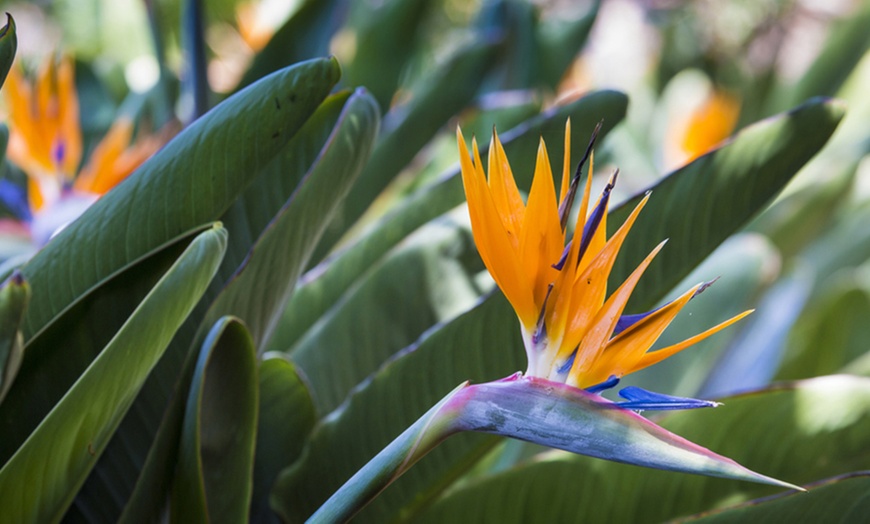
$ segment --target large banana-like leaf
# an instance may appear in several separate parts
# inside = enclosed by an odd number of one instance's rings
[[[197,236],[150,292],[91,365],[0,471],[0,505],[7,522],[46,522],[59,520],[93,466],[150,372],[167,347],[175,332],[192,310],[214,276],[226,248],[226,231],[217,225]]]
[[[305,373],[321,413],[329,413],[345,400],[350,390],[378,368],[392,355],[415,340],[433,325],[446,321],[473,305],[479,294],[468,271],[460,259],[470,251],[475,253],[470,231],[452,226],[444,220],[427,225],[409,239],[410,245],[399,248],[358,282],[339,303],[324,315],[288,353]]]
[[[258,411],[257,364],[256,351],[250,334],[240,321],[232,317],[224,317],[218,321],[209,333],[202,347],[188,397],[179,453],[180,457],[171,499],[171,517],[176,522],[215,522],[235,523],[245,521],[251,504],[253,463]]]
[[[30,295],[30,287],[19,272],[15,272],[5,281],[0,289],[0,404],[13,382],[20,366],[23,349],[23,338],[20,331],[20,326]]]
[[[258,53],[237,86],[241,88],[277,70],[314,57],[327,55],[329,51],[329,41],[337,30],[340,23],[344,21],[349,5],[348,0],[306,0],[299,8],[273,36],[263,49]]]
[[[281,351],[290,347],[366,271],[389,250],[418,227],[464,202],[464,194],[457,165],[436,182],[419,189],[346,250],[307,273],[287,307],[270,348]],[[510,158],[519,186],[527,189],[530,185],[534,166],[534,154],[541,136],[545,139],[553,159],[562,158],[564,126],[567,118],[572,118],[572,151],[580,151],[588,141],[588,135],[578,130],[591,130],[599,120],[604,120],[602,134],[606,133],[624,117],[628,101],[624,94],[611,91],[603,91],[590,94],[572,103],[549,111],[501,135],[501,139]]]
[[[279,472],[293,463],[300,455],[316,420],[316,414],[313,399],[300,374],[290,361],[279,354],[266,354],[259,366],[259,412],[253,480],[253,497],[250,516],[251,522],[280,522],[269,506],[270,491]]]
[[[332,98],[305,121],[290,141],[271,157],[238,169],[232,176],[242,176],[254,182],[247,187],[236,187],[234,196],[227,194],[225,204],[213,210],[221,219],[230,233],[227,255],[216,278],[188,322],[181,329],[140,394],[96,468],[97,474],[91,476],[79,495],[74,509],[82,512],[84,518],[115,521],[127,503],[166,409],[169,399],[178,391],[180,400],[186,398],[186,388],[178,382],[198,328],[210,304],[246,258],[252,245],[293,193],[319,152],[331,132],[348,96],[344,94]],[[293,67],[248,88],[256,94],[259,87],[270,84],[273,78],[282,78],[292,71],[307,70],[317,61]],[[167,459],[156,468],[161,472],[152,477],[167,481],[172,470],[165,471],[174,460]],[[140,489],[158,499],[163,498],[163,487],[150,490],[151,483],[140,483]],[[118,298],[126,298],[126,294],[117,293],[107,305],[117,307]],[[303,90],[304,78],[298,77],[291,85]],[[149,498],[142,506],[151,510],[158,505]],[[262,111],[276,111],[275,99],[270,98],[272,105],[263,107]],[[257,149],[246,146],[246,141],[236,140],[239,149]],[[320,89],[312,77],[309,81],[313,89]],[[213,112],[198,120],[196,125],[210,118]],[[193,367],[192,363],[185,378],[189,382]],[[133,464],[133,467],[118,467],[118,464]],[[236,149],[226,145],[227,152]],[[209,179],[203,172],[198,176]],[[271,96],[268,91],[259,95]],[[148,267],[146,263],[134,267]]]
[[[319,262],[349,228],[353,226],[380,193],[411,161],[447,121],[469,104],[494,57],[497,46],[496,42],[475,40],[457,52],[451,60],[436,70],[432,77],[422,80],[412,98],[408,103],[393,108],[384,118],[384,131],[377,144],[368,163],[324,235],[313,257],[313,262]]]
[[[357,3],[358,9],[354,18],[359,21],[356,27],[345,28],[354,42],[352,56],[347,57],[347,64],[343,82],[347,86],[366,86],[378,102],[382,112],[386,112],[399,84],[400,76],[414,50],[414,43],[419,34],[425,13],[429,8],[432,0],[392,0],[388,2],[368,3]]]
[[[352,475],[460,383],[469,379],[476,383],[499,379],[525,367],[525,355],[518,329],[509,304],[501,295],[496,295],[468,312],[458,317],[440,329],[434,330],[381,367],[375,374],[359,386],[343,405],[315,430],[310,444],[298,462],[279,475],[273,495],[276,510],[291,522],[300,522],[309,516]],[[494,437],[471,434],[454,436],[431,452],[387,489],[355,518],[360,522],[385,522],[402,515],[409,517],[463,473],[499,440]]]
[[[865,520],[870,511],[870,473],[862,472],[845,475],[818,483],[811,486],[808,493],[790,493],[747,502],[737,506],[679,520],[684,523],[715,524],[742,524],[780,522],[787,522],[791,524],[814,524],[822,522],[833,524],[849,524]]]
[[[115,189],[88,209],[81,218],[68,226],[21,270],[34,288],[33,300],[24,321],[25,338],[28,342],[83,296],[114,275],[152,253],[221,216],[252,181],[259,172],[295,134],[326,96],[338,79],[338,65],[334,60],[320,59],[303,63],[276,73],[224,102],[183,131]]]
[[[221,279],[210,291],[209,299],[194,315],[195,323],[176,339],[119,431],[118,442],[111,447],[113,459],[105,465],[111,471],[119,471],[112,465],[132,460],[146,463],[137,481],[137,471],[130,470],[112,474],[123,476],[124,484],[136,483],[135,493],[129,504],[123,496],[118,498],[115,512],[123,507],[128,517],[133,518],[154,507],[161,496],[173,462],[184,396],[173,396],[172,386],[180,375],[182,383],[176,388],[184,392],[194,369],[188,348],[206,336],[204,330],[222,316],[230,314],[242,318],[250,327],[256,343],[275,321],[277,309],[292,287],[337,203],[350,186],[365,160],[376,135],[378,122],[377,110],[369,95],[361,91],[337,95],[307,123],[299,135],[261,175],[257,182],[225,215],[226,224],[237,234],[229,249],[235,262],[221,267]],[[99,478],[94,477],[94,492],[88,494],[87,507],[97,508],[110,488]]]
[[[558,452],[490,477],[481,479],[451,493],[415,519],[420,522],[449,522],[454,517],[477,522],[526,522],[531,519],[543,522],[577,521],[604,522],[659,522],[770,494],[772,489],[758,485],[637,468]],[[769,474],[804,484],[819,478],[867,468],[870,464],[866,443],[870,435],[870,379],[845,376],[831,376],[785,385],[724,400],[725,405],[714,409],[676,413],[660,421],[665,428]]]
[[[714,249],[762,209],[785,185],[809,159],[823,147],[844,115],[845,108],[836,101],[816,99],[788,112],[747,127],[722,147],[701,157],[669,175],[651,188],[653,194],[616,262],[610,280],[615,288],[630,274],[653,248],[664,239],[669,238],[669,244],[651,265],[633,293],[629,308],[649,309],[668,292]],[[613,233],[644,195],[638,195],[613,211],[608,221],[609,234]]]

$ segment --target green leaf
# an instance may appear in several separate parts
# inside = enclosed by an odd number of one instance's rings
[[[269,345],[269,349],[284,350],[292,346],[342,295],[361,275],[394,246],[418,227],[464,202],[464,193],[457,165],[433,184],[422,187],[410,196],[347,249],[309,272],[287,306],[274,338]],[[499,136],[511,160],[513,171],[521,188],[529,188],[534,168],[534,153],[542,136],[548,144],[550,158],[554,159],[554,169],[560,172],[560,165],[555,159],[562,158],[564,129],[566,118],[572,118],[572,151],[580,151],[588,141],[588,135],[579,130],[591,130],[603,118],[604,122],[601,137],[623,118],[627,105],[627,96],[610,90],[590,94],[572,103],[547,112]],[[485,155],[486,147],[480,152]]]
[[[348,8],[346,0],[307,0],[275,33],[263,49],[259,51],[240,81],[237,90],[245,87],[255,81],[282,68],[304,60],[329,54],[329,41],[338,28],[339,23],[344,20],[344,14]]]
[[[21,363],[23,348],[23,340],[19,328],[30,297],[30,287],[21,274],[16,271],[5,281],[0,289],[0,403],[1,403],[15,378]]]
[[[479,294],[472,280],[473,276],[462,264],[461,258],[469,254],[477,256],[470,232],[442,220],[424,227],[368,273],[287,352],[304,371],[321,413],[329,413],[346,398],[351,389],[376,370],[393,354],[416,340],[425,330],[471,307]]]
[[[595,0],[582,16],[567,17],[561,13],[557,16],[542,20],[537,27],[537,40],[539,49],[540,71],[539,81],[554,91],[562,79],[568,67],[583,47],[587,40],[592,27],[597,17],[601,1]]]
[[[256,351],[250,334],[240,320],[225,316],[217,322],[208,334],[198,358],[192,385],[189,391],[181,441],[180,457],[171,499],[171,515],[175,522],[242,522],[247,517],[251,501],[258,400]]]
[[[654,468],[755,482],[783,487],[795,487],[783,482],[752,472],[730,460],[676,436],[629,410],[616,407],[612,402],[578,388],[536,377],[525,377],[519,373],[498,381],[476,385],[464,384],[451,393],[361,469],[312,516],[309,522],[328,522],[345,521],[442,440],[459,431],[477,431],[516,438],[585,455]]]
[[[173,458],[154,457],[160,463],[153,475],[140,477],[149,450],[155,443],[155,435],[164,418],[169,400],[175,397],[179,406],[172,423],[163,425],[173,448],[177,442],[186,395],[183,378],[189,385],[198,348],[193,341],[207,308],[247,256],[251,246],[293,192],[328,137],[346,98],[334,97],[323,110],[311,115],[335,80],[322,77],[338,74],[332,61],[311,61],[266,78],[230,99],[196,122],[190,129],[198,128],[203,122],[221,125],[214,129],[202,129],[203,139],[216,140],[212,147],[200,146],[194,150],[213,153],[220,148],[215,175],[223,174],[231,180],[244,179],[244,183],[211,183],[210,158],[201,159],[204,169],[187,173],[202,190],[177,189],[169,180],[158,183],[165,173],[152,174],[157,180],[147,188],[155,203],[174,202],[178,206],[172,212],[177,220],[189,220],[186,210],[198,202],[222,220],[230,234],[226,257],[206,296],[179,332],[143,389],[88,481],[78,495],[75,508],[85,519],[117,521],[135,486],[147,501],[131,509],[134,515],[144,515],[147,510],[159,511],[159,501],[165,497],[165,484],[171,479]],[[247,125],[250,130],[288,109],[294,114],[279,117],[296,126],[291,137],[276,150],[252,147],[256,142],[239,141],[234,133],[246,131],[233,122]],[[101,311],[84,310],[81,318],[69,320],[72,326],[88,326],[91,321],[98,326],[76,342],[75,348],[96,344],[89,339],[103,332],[106,314],[113,317],[120,300],[127,300],[128,287],[135,288],[144,277],[132,275],[120,282],[114,293],[97,303],[106,305]],[[225,114],[222,122],[211,117],[225,107],[250,110],[249,114]],[[37,342],[54,351],[63,346],[52,342],[55,334],[37,337]],[[66,348],[61,373],[78,360],[87,362],[86,356],[72,360]],[[147,272],[155,261],[150,260],[133,266],[135,272]],[[185,163],[194,152],[188,151],[186,155],[171,161]],[[59,372],[41,373],[36,368],[34,376],[53,377]],[[212,188],[222,199],[212,203]],[[55,327],[57,336],[71,325]],[[269,196],[252,206],[253,200],[265,194]],[[95,294],[103,297],[102,285]],[[236,163],[223,164],[220,160],[225,159]],[[292,110],[294,105],[300,106],[298,113]],[[169,176],[180,177],[183,171]],[[137,237],[131,233],[124,239]],[[117,190],[104,197],[111,198]],[[189,354],[189,366],[184,368]]]
[[[282,305],[286,302],[323,231],[356,179],[368,159],[377,134],[380,120],[376,103],[362,88],[348,98],[334,129],[324,144],[312,166],[301,180],[290,199],[268,225],[251,248],[248,256],[213,303],[203,324],[208,326],[211,320],[229,314],[238,316],[249,325],[257,347],[273,328]]]
[[[10,14],[6,12],[7,18],[7,23],[0,31],[0,88],[4,84],[8,73],[13,63],[17,49],[17,41],[16,26],[14,20]]]
[[[790,333],[784,361],[777,374],[777,379],[783,380],[807,378],[821,374],[836,373],[868,351],[867,341],[870,337],[870,325],[867,321],[870,316],[870,287],[864,272],[859,270],[841,273],[820,295],[817,299],[809,304]]]
[[[357,471],[460,383],[468,379],[475,383],[496,380],[525,367],[525,355],[518,327],[509,303],[498,293],[470,311],[441,327],[430,331],[418,342],[402,351],[356,388],[341,407],[332,413],[316,429],[304,454],[296,464],[281,473],[273,491],[273,507],[286,521],[299,522],[311,515],[323,502]],[[356,517],[356,522],[385,522],[400,517],[410,521],[420,507],[429,502],[461,475],[499,440],[495,437],[473,434],[462,434],[451,438],[435,449],[388,488]]]
[[[611,285],[614,289],[632,272],[655,246],[664,239],[669,238],[669,244],[650,266],[633,293],[628,309],[642,311],[650,308],[722,242],[741,227],[767,204],[812,156],[823,147],[844,115],[844,108],[836,101],[816,99],[788,112],[747,127],[719,149],[705,155],[671,174],[652,187],[652,196],[623,248],[610,276]],[[614,210],[608,220],[609,235],[617,229],[643,196],[638,195]]]
[[[835,96],[870,47],[870,35],[866,30],[870,22],[870,6],[858,5],[854,12],[842,18],[831,25],[828,38],[821,52],[815,59],[807,71],[793,88],[784,93],[775,91],[769,102],[776,110],[781,110],[815,96]]]
[[[152,290],[110,342],[39,426],[0,471],[0,504],[4,509],[4,517],[10,521],[58,521],[100,454],[149,373],[163,353],[175,332],[193,308],[213,277],[226,248],[226,231],[217,226],[198,235]]]
[[[497,47],[496,42],[475,40],[456,53],[443,67],[437,68],[431,77],[420,81],[420,87],[414,92],[410,101],[404,105],[393,108],[384,119],[384,132],[379,139],[371,157],[349,195],[343,202],[337,215],[330,224],[313,258],[317,263],[328,252],[348,229],[353,226],[387,185],[405,168],[446,122],[470,102],[494,58]]]
[[[784,355],[787,336],[807,301],[813,284],[812,276],[805,271],[796,271],[780,278],[762,298],[758,304],[758,311],[745,324],[739,334],[722,354],[706,378],[698,396],[706,398],[718,397],[767,386],[774,378]]]
[[[771,494],[777,490],[755,484],[651,470],[597,460],[560,452],[554,452],[508,471],[482,479],[455,490],[415,517],[415,522],[450,522],[452,517],[461,515],[461,520],[479,522],[527,522],[530,518],[543,522],[583,521],[596,522],[659,522]],[[870,431],[870,379],[845,376],[833,376],[785,385],[723,400],[725,405],[714,409],[676,413],[660,420],[662,427],[768,474],[803,484],[816,479],[868,467],[870,460],[866,444]]]
[[[420,32],[420,26],[432,0],[391,0],[386,2],[372,3],[358,3],[367,11],[358,13],[361,20],[357,27],[344,28],[350,33],[345,37],[353,40],[351,55],[345,59],[347,63],[343,81],[344,85],[355,87],[364,86],[369,90],[377,101],[382,112],[386,112],[399,84],[400,75],[415,49],[413,44]]]
[[[66,228],[21,270],[33,286],[33,301],[25,317],[24,330],[27,343],[83,296],[125,268],[221,216],[266,163],[280,151],[318,106],[338,79],[339,70],[334,60],[322,59],[307,62],[279,72],[229,99],[187,128],[116,188],[88,209],[81,218]]]
[[[250,515],[250,522],[278,522],[277,516],[269,507],[269,495],[274,482],[281,470],[291,465],[300,455],[317,418],[312,397],[300,374],[291,362],[280,354],[265,354],[259,368],[259,411],[253,481],[253,497]]]
[[[170,476],[185,399],[184,394],[176,395],[175,391],[185,391],[196,364],[189,347],[196,347],[204,337],[206,329],[223,315],[234,315],[243,319],[250,328],[256,344],[274,321],[279,307],[294,284],[299,270],[303,267],[334,207],[359,171],[377,132],[377,113],[373,102],[362,90],[354,94],[342,93],[328,99],[291,142],[261,173],[259,178],[223,217],[232,234],[228,255],[208,296],[173,343],[119,431],[118,438],[107,451],[106,473],[95,477],[85,505],[97,512],[108,506],[104,501],[109,491],[117,501],[116,512],[124,511],[131,518],[157,507]],[[143,464],[141,476],[135,469],[120,470],[116,465],[130,462]],[[115,480],[107,484],[103,479],[110,476]]]
[[[700,523],[705,524],[786,522],[796,524],[813,524],[818,522],[847,524],[860,521],[870,514],[870,473],[865,472],[841,476],[810,486],[809,493],[791,493],[752,501],[733,507],[688,518],[680,522]]]

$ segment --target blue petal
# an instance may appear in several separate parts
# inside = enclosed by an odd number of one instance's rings
[[[28,221],[32,219],[32,215],[29,206],[26,191],[23,187],[17,185],[6,179],[0,179],[0,204],[4,207],[17,218],[24,221]]]
[[[666,410],[689,409],[712,407],[721,405],[717,402],[667,395],[648,391],[638,387],[631,386],[621,389],[618,395],[627,400],[616,404],[622,408],[634,410]]]
[[[618,173],[617,171],[605,187],[597,205],[585,223],[581,239],[578,256],[578,264],[582,259],[584,254],[590,243],[593,236],[606,212],[611,192],[614,187]],[[561,271],[567,258],[573,239],[565,248],[559,261],[551,267]]]
[[[615,387],[620,381],[620,379],[614,375],[611,375],[607,380],[603,382],[593,386],[586,388],[586,391],[590,393],[596,394],[611,388]]]

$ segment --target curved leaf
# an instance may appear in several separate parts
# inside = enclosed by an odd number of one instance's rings
[[[408,240],[409,244],[398,249],[374,268],[307,332],[288,353],[305,373],[321,413],[328,413],[337,407],[354,387],[375,371],[393,354],[413,342],[426,330],[435,324],[445,321],[471,306],[479,295],[469,273],[461,264],[461,257],[470,252],[477,256],[470,232],[448,224],[436,223],[425,226]]]
[[[30,286],[16,270],[4,283],[0,291],[0,402],[1,404],[14,379],[20,366],[23,349],[23,342],[20,327],[21,322],[30,297]]]
[[[238,319],[224,317],[214,325],[203,344],[198,360],[187,402],[178,467],[172,493],[171,506],[172,520],[179,522],[242,522],[247,517],[251,500],[258,398],[256,353],[250,333]]]
[[[298,371],[290,361],[278,354],[266,354],[259,365],[259,412],[253,482],[253,497],[250,516],[250,522],[279,522],[277,516],[269,506],[270,491],[280,471],[289,466],[300,456],[317,418],[313,400]]]
[[[361,88],[348,98],[334,128],[290,198],[259,236],[251,247],[248,255],[212,304],[202,326],[207,326],[215,319],[228,314],[237,316],[249,325],[257,348],[263,339],[268,337],[276,321],[279,310],[294,288],[299,275],[307,262],[321,234],[367,161],[377,133],[380,120],[375,101]]]
[[[478,522],[524,522],[530,519],[543,522],[577,521],[604,522],[659,522],[770,494],[774,489],[754,484],[650,470],[556,452],[536,460],[456,489],[415,518],[415,522],[450,522],[452,517]],[[710,410],[695,410],[673,414],[660,420],[663,427],[769,474],[804,484],[816,479],[868,467],[870,456],[866,444],[870,435],[870,379],[842,376],[834,376],[799,382],[726,399],[723,406]]]
[[[687,519],[680,521],[685,522],[709,524],[768,522],[778,521],[799,524],[813,524],[818,522],[847,524],[860,521],[870,514],[870,472],[864,472],[831,479],[809,487],[808,493],[791,493],[752,501],[733,507]]]
[[[338,79],[339,71],[335,60],[322,59],[309,61],[276,73],[227,100],[178,135],[116,188],[89,208],[81,217],[62,231],[21,270],[34,288],[33,300],[23,323],[27,343],[83,296],[112,276],[159,249],[220,217],[268,161],[288,142],[321,102]]]
[[[277,70],[308,59],[329,54],[329,42],[345,17],[349,2],[345,0],[306,0],[282,27],[278,29],[263,49],[258,53],[240,81],[237,89],[240,89]]]
[[[816,99],[788,112],[747,127],[719,149],[705,155],[671,174],[652,187],[652,196],[642,215],[652,218],[637,222],[611,273],[610,282],[614,289],[632,272],[655,246],[664,239],[670,238],[669,244],[650,266],[632,295],[629,310],[643,311],[649,309],[723,241],[741,227],[767,204],[792,177],[827,141],[843,117],[844,109],[837,101]],[[638,195],[614,210],[608,220],[608,233],[613,234],[644,195]]]
[[[456,53],[445,65],[437,69],[431,78],[421,79],[419,88],[407,104],[393,108],[385,117],[383,133],[352,191],[342,203],[336,217],[331,222],[313,257],[314,262],[319,262],[341,237],[363,214],[382,191],[411,161],[443,125],[470,102],[493,59],[497,46],[496,42],[475,40]]]
[[[305,452],[298,462],[280,474],[273,491],[273,507],[286,521],[297,522],[305,520],[358,470],[439,401],[458,384],[464,381],[483,382],[504,377],[525,366],[525,355],[519,330],[508,302],[499,294],[491,296],[478,306],[438,329],[431,330],[418,342],[399,353],[367,380],[358,386],[341,407],[331,414],[317,427]],[[436,448],[388,488],[354,519],[359,522],[382,522],[401,517],[409,519],[463,473],[498,441],[495,437],[468,433],[455,436]]]
[[[338,198],[346,191],[367,155],[377,128],[377,112],[370,98],[362,91],[354,94],[341,93],[329,98],[286,147],[262,170],[259,179],[233,205],[223,217],[232,234],[227,261],[221,266],[220,277],[210,289],[208,296],[173,343],[118,432],[118,437],[107,451],[106,472],[94,477],[85,505],[92,511],[103,511],[109,492],[116,502],[111,520],[117,520],[122,509],[127,518],[137,518],[159,506],[172,471],[185,398],[185,392],[193,373],[195,359],[190,349],[200,343],[209,325],[224,315],[237,315],[249,325],[256,344],[274,321],[276,310],[294,284],[297,272],[303,267]],[[116,467],[131,461],[140,465],[140,469]]]
[[[368,3],[357,3],[359,7],[367,12],[359,12],[355,19],[360,20],[358,26],[347,28],[354,42],[352,56],[348,57],[343,83],[351,87],[366,86],[377,101],[382,112],[386,112],[399,84],[400,75],[414,51],[414,42],[420,33],[420,26],[432,0],[392,0],[388,2]]]
[[[292,346],[301,336],[360,276],[397,243],[423,224],[459,205],[464,201],[464,193],[457,165],[435,183],[422,187],[404,201],[350,247],[303,275],[301,284],[287,306],[274,338],[268,348],[282,351]],[[570,117],[575,131],[572,137],[573,151],[585,146],[589,137],[575,130],[592,129],[599,120],[604,120],[601,137],[623,118],[627,105],[627,98],[622,92],[603,91],[590,94],[570,104],[548,111],[500,136],[509,157],[520,188],[529,188],[534,168],[533,155],[542,136],[549,144],[550,158],[562,158],[565,120]],[[487,153],[485,147],[480,154]]]
[[[4,518],[11,522],[38,521],[58,521],[100,454],[156,362],[160,358],[174,334],[202,295],[216,271],[226,247],[226,231],[219,227],[214,227],[199,235],[181,255],[86,371],[0,471],[0,504],[4,509]]]

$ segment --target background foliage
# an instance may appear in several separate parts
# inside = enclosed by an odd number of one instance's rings
[[[633,296],[630,308],[640,312],[703,280],[720,281],[691,303],[657,344],[673,344],[751,306],[755,315],[682,354],[624,380],[663,393],[721,399],[725,406],[656,418],[664,427],[763,473],[811,488],[810,496],[789,495],[771,487],[643,469],[480,434],[452,436],[360,511],[355,521],[761,521],[849,521],[870,511],[866,473],[870,468],[870,273],[868,113],[870,3],[856,1],[821,7],[811,2],[555,2],[434,0],[246,2],[60,1],[4,4],[17,23],[0,38],[0,65],[8,69],[13,56],[32,69],[53,49],[73,53],[87,151],[120,114],[134,118],[140,131],[175,121],[182,130],[168,144],[37,253],[12,237],[0,238],[7,280],[0,294],[0,505],[8,521],[140,522],[168,515],[173,521],[304,521],[358,469],[462,381],[493,381],[525,367],[514,313],[486,274],[471,237],[453,140],[456,125],[482,142],[496,125],[522,191],[529,188],[538,139],[542,136],[560,173],[564,120],[571,118],[576,159],[596,122],[603,121],[593,184],[597,190],[615,166],[622,171],[609,227],[616,228],[647,187],[653,196],[617,262],[613,281],[620,281],[660,239],[671,240]],[[731,128],[692,159],[684,150],[686,137],[711,132],[725,117],[699,118],[706,103],[722,92],[736,101]],[[3,178],[21,186],[24,174],[4,158]],[[261,27],[251,23],[245,12],[260,13]]]

